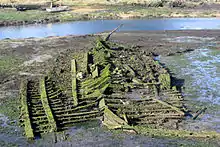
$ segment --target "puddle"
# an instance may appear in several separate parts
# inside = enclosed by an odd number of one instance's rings
[[[191,129],[194,128],[204,130],[208,129],[213,130],[220,132],[220,91],[220,50],[209,49],[205,47],[200,49],[196,49],[195,51],[180,55],[165,57],[161,57],[161,62],[166,64],[167,67],[175,74],[174,76],[178,78],[183,79],[184,81],[183,93],[184,93],[187,105],[193,109],[198,109],[202,107],[207,107],[207,111],[198,120],[190,122],[190,126],[187,127]]]
[[[0,126],[5,128],[8,127],[6,128],[16,129],[15,131],[17,131],[17,126],[15,125],[15,126],[11,124],[8,123],[13,122],[15,123],[13,124],[17,124],[16,123],[15,119],[14,121],[11,121],[8,117],[3,114],[0,114]]]
[[[170,42],[187,43],[202,43],[206,41],[211,41],[215,39],[214,37],[203,37],[189,36],[178,36],[180,37],[169,38],[165,38],[162,40],[166,40]]]
[[[0,114],[0,120],[1,124],[0,122],[1,127],[7,127],[8,126],[7,122],[9,121],[8,117],[4,116],[6,115]]]
[[[44,55],[33,56],[31,60],[27,61],[24,62],[23,65],[26,66],[33,64],[35,62],[43,62],[53,57],[51,55],[43,54]]]

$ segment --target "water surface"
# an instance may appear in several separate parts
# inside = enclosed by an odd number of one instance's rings
[[[214,49],[209,49],[209,46],[204,45],[204,46],[192,52],[180,55],[173,56],[167,57],[162,57],[161,62],[165,63],[168,68],[170,68],[173,73],[175,73],[175,77],[182,79],[184,79],[184,85],[183,92],[185,96],[186,104],[192,109],[197,110],[206,107],[208,108],[204,115],[201,115],[199,119],[195,121],[190,121],[190,125],[186,127],[192,129],[210,130],[214,130],[220,132],[220,73],[220,50]]]
[[[0,39],[9,38],[17,38],[40,37],[55,36],[76,35],[81,35],[97,33],[105,31],[109,31],[121,24],[125,25],[119,30],[124,31],[134,31],[157,30],[178,30],[213,29],[220,29],[220,19],[214,18],[168,18],[166,19],[160,19],[128,20],[100,20],[80,21],[68,22],[64,23],[48,24],[34,25],[18,26],[0,27]]]

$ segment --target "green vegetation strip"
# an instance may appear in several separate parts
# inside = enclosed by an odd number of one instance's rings
[[[24,122],[24,125],[25,133],[28,139],[33,140],[34,138],[33,130],[31,124],[28,108],[27,95],[27,81],[22,81],[20,86],[20,90],[21,104],[21,108],[22,118]]]
[[[91,88],[97,85],[99,85],[99,83],[103,81],[105,78],[110,76],[110,64],[109,64],[106,66],[105,67],[102,71],[99,78],[95,79],[91,78],[93,79],[89,79],[83,82],[82,83],[82,88]]]
[[[40,81],[41,98],[42,103],[46,114],[51,128],[50,132],[52,132],[57,131],[57,127],[56,122],[55,120],[51,109],[49,103],[46,91],[45,82],[45,78],[42,78]]]
[[[99,76],[99,68],[97,64],[95,67],[95,69],[92,73],[92,77],[95,78]]]
[[[106,84],[105,86],[99,89],[96,89],[93,93],[89,94],[84,97],[83,98],[83,99],[92,98],[99,98],[101,95],[102,97],[102,95],[109,86],[111,84]]]
[[[101,75],[102,76],[95,79],[86,81],[82,84],[82,88],[85,89],[84,92],[84,94],[87,94],[92,93],[93,90],[94,92],[96,91],[94,90],[99,91],[108,84],[109,84],[110,80],[110,73],[108,67],[108,66],[106,66],[107,68],[104,69]],[[90,83],[87,82],[89,81]],[[109,71],[106,71],[107,70]],[[85,84],[86,83],[88,84]]]
[[[122,128],[128,126],[129,126],[127,122],[128,122],[126,116],[125,117],[124,116],[125,120],[122,119],[112,112],[105,103],[105,99],[103,97],[99,102],[99,109],[104,109],[104,112],[103,123],[107,128],[112,129]]]
[[[86,74],[90,73],[89,72],[89,53],[87,51],[84,55],[84,58],[86,66]]]

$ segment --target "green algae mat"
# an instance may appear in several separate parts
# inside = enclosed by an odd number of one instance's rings
[[[87,52],[71,53],[71,52],[58,56],[51,71],[46,75],[37,78],[29,77],[22,79],[20,89],[21,111],[20,120],[21,124],[24,128],[25,134],[29,140],[33,140],[37,137],[50,132],[58,132],[63,131],[79,123],[94,120],[99,120],[109,129],[114,129],[131,130],[136,133],[145,134],[151,134],[166,136],[195,137],[220,137],[217,133],[210,132],[198,133],[192,133],[188,131],[182,131],[178,130],[178,125],[185,117],[188,112],[184,105],[184,100],[177,87],[173,85],[171,73],[157,61],[155,61],[152,55],[143,50],[138,50],[131,47],[126,47],[117,43],[98,38],[92,48]]]

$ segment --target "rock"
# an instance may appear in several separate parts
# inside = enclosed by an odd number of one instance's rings
[[[77,79],[83,79],[84,75],[82,72],[79,72],[77,75]]]

